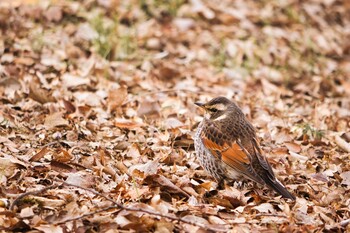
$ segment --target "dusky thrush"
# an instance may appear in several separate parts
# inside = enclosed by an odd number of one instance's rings
[[[268,186],[284,197],[294,200],[296,199],[275,176],[271,166],[261,150],[253,125],[249,122],[244,114],[236,104],[224,97],[217,97],[206,103],[194,103],[198,106],[206,110],[207,114],[199,125],[194,140],[196,153],[202,167],[219,182],[228,179],[239,181],[243,178],[247,178],[260,184]]]

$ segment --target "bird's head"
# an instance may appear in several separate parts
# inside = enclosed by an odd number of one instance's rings
[[[206,103],[204,103],[196,102],[195,104],[200,107],[204,109],[208,115],[208,118],[214,121],[217,121],[222,120],[226,118],[229,112],[235,104],[226,98],[224,97],[217,97]]]

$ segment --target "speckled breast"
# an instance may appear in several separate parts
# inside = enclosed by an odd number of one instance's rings
[[[211,153],[208,149],[206,149],[202,141],[200,136],[203,129],[203,120],[199,125],[196,132],[194,139],[194,143],[196,154],[201,166],[212,176],[218,181],[220,181],[225,177],[225,173],[224,171],[222,162],[214,156]]]

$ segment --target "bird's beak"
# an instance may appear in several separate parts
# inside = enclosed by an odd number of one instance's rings
[[[200,106],[198,107],[204,108],[204,104],[199,102],[196,102],[195,105]]]

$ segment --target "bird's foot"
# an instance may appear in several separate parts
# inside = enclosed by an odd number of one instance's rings
[[[248,182],[247,184],[247,181],[243,180],[244,181],[234,181],[233,183],[233,187],[238,189],[242,189],[247,186]]]
[[[225,189],[226,182],[223,178],[222,180],[218,181],[217,189],[221,189],[219,190]]]

